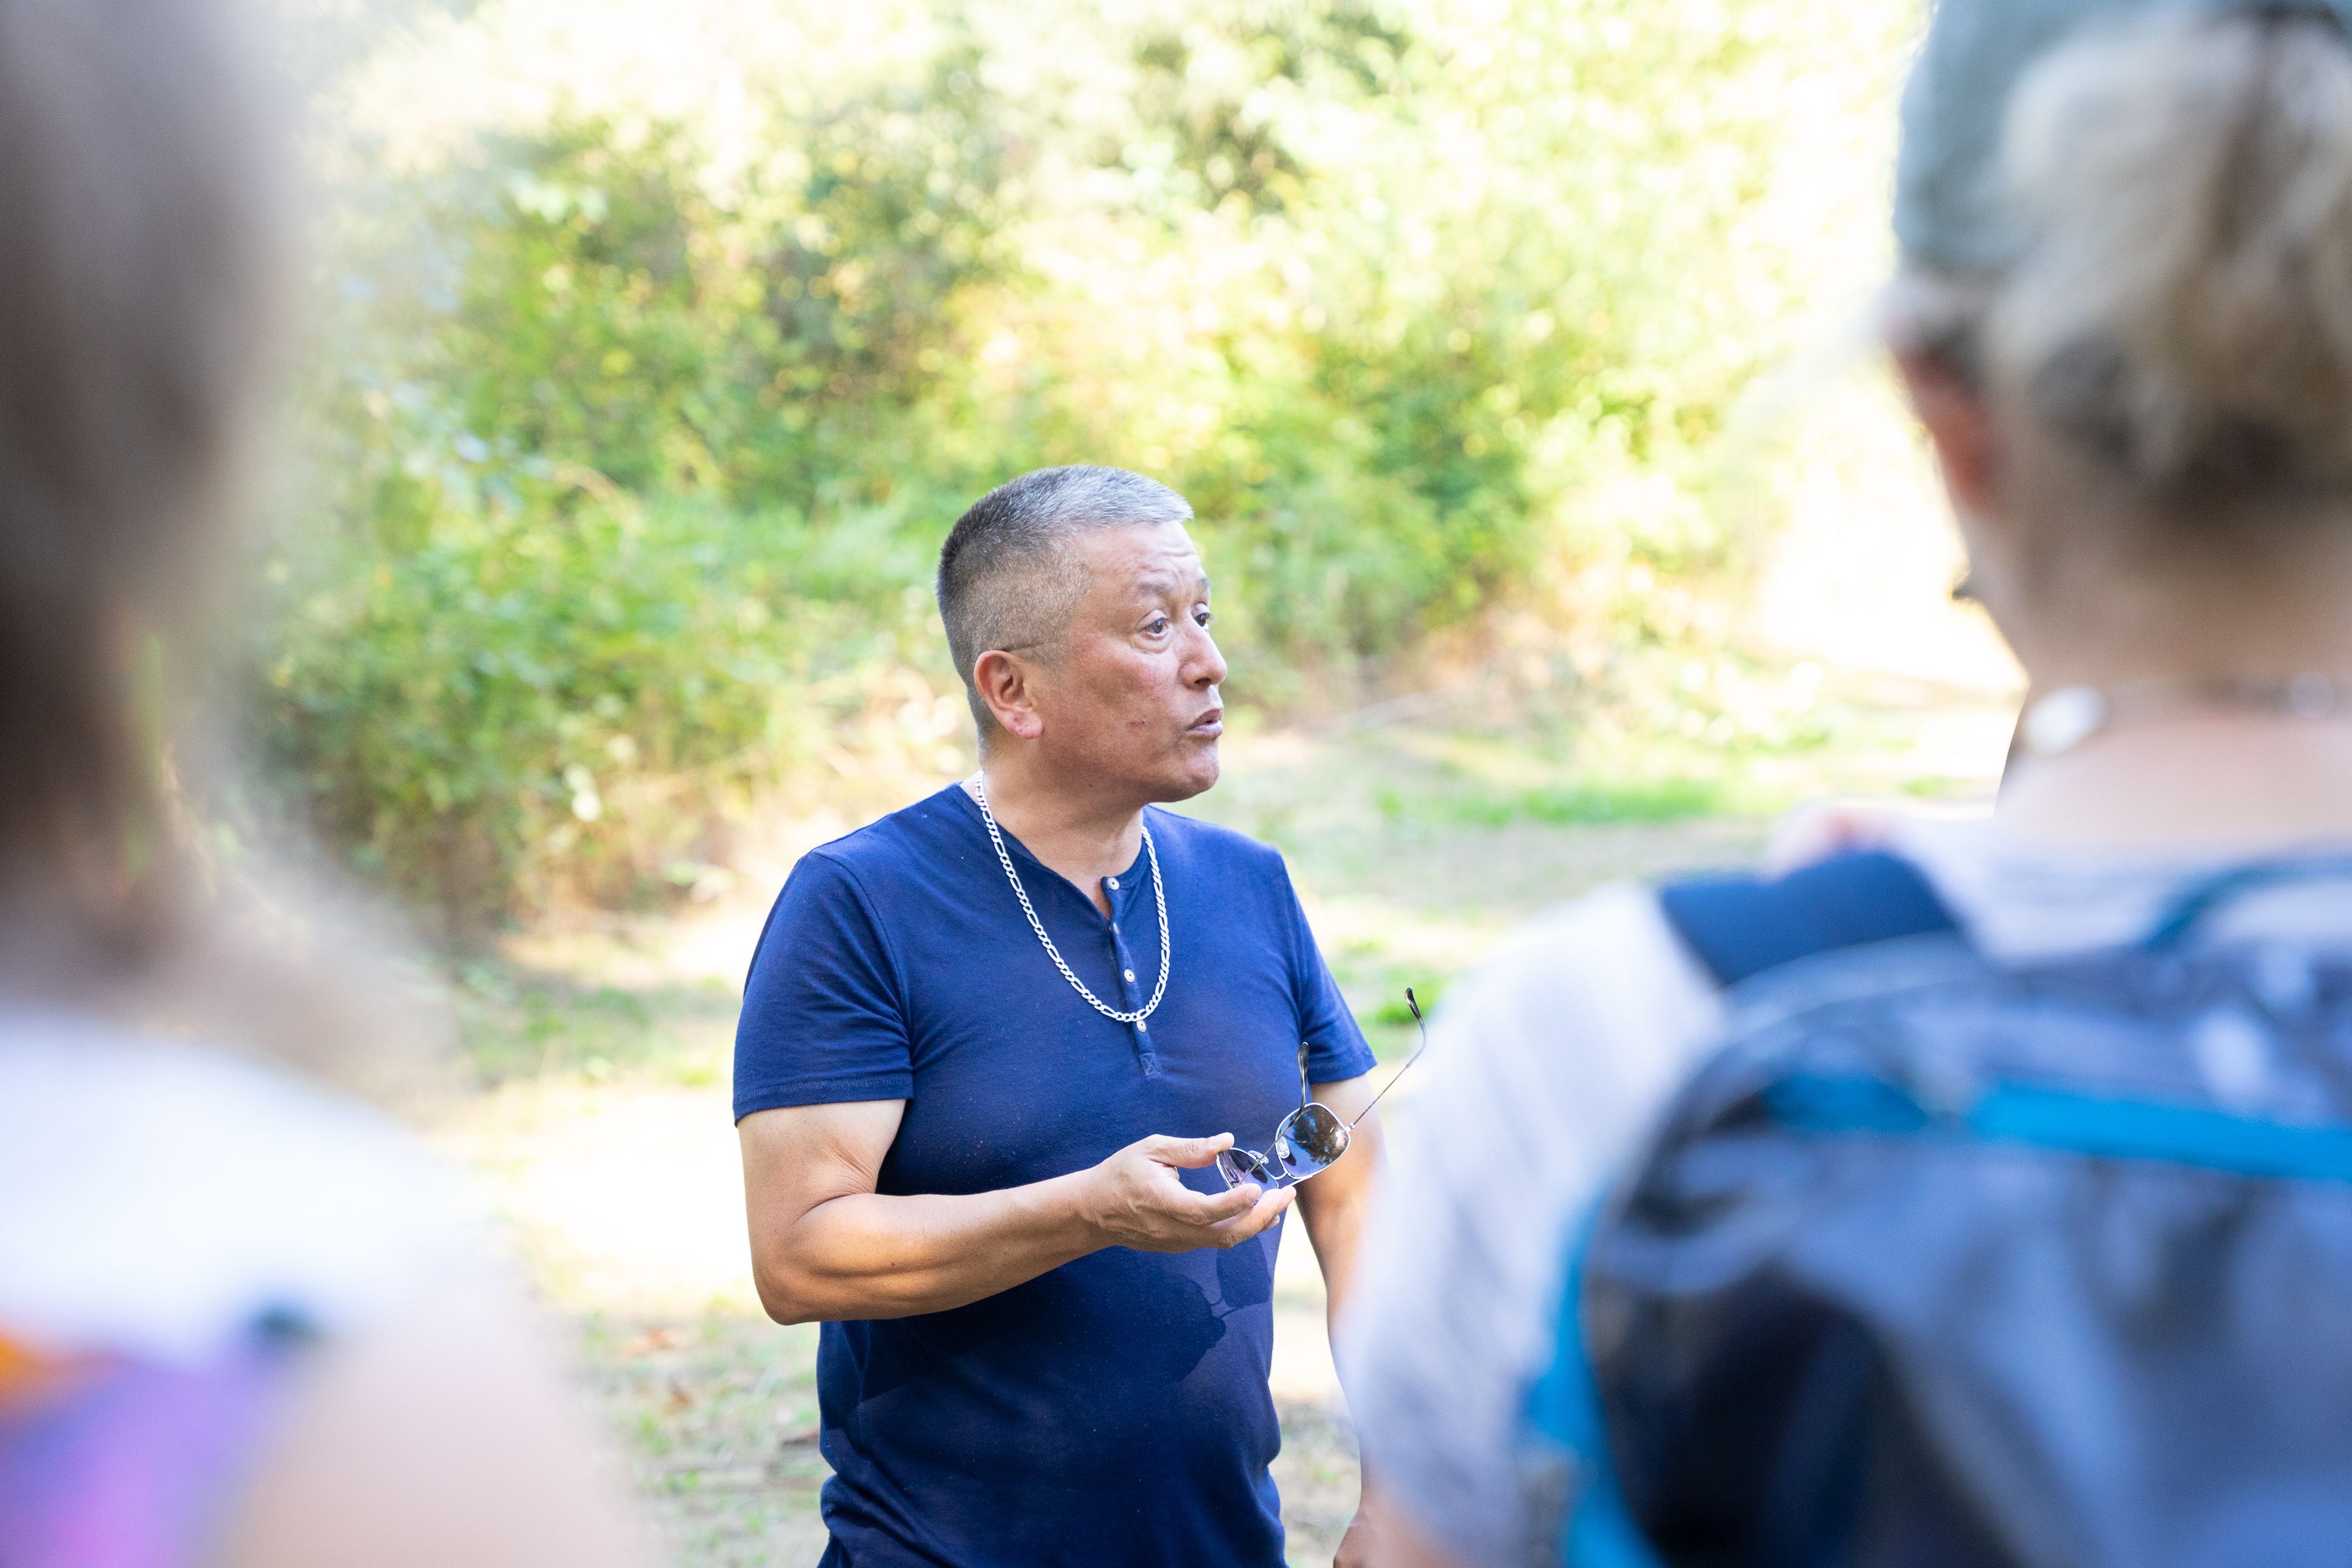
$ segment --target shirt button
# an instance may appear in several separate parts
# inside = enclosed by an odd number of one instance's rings
[[[1115,876],[1105,879],[1108,888],[1113,890],[1117,890],[1120,885],[1118,879]]]
[[[1130,969],[1123,971],[1124,979],[1131,984],[1136,978],[1135,972]]]
[[[1138,1020],[1136,1024],[1136,1027],[1139,1033],[1148,1032],[1148,1023],[1143,1020]]]

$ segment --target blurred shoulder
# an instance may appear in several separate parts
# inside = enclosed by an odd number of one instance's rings
[[[1540,914],[1511,933],[1496,951],[1456,983],[1446,996],[1443,1026],[1448,1032],[1496,1042],[1476,1049],[1523,1047],[1586,1029],[1684,1037],[1710,1030],[1720,1019],[1720,1005],[1715,986],[1672,928],[1651,886],[1624,883],[1610,885]]]
[[[1527,1152],[1522,1191],[1541,1194],[1543,1212],[1581,1200],[1637,1141],[1680,1079],[1721,1029],[1721,994],[1671,928],[1652,888],[1625,883],[1606,887],[1535,918],[1446,991],[1433,1016],[1427,1075],[1401,1138],[1401,1162],[1427,1161],[1435,1182],[1474,1194],[1484,1180],[1475,1163],[1461,1163],[1461,1151],[1501,1137]]]
[[[481,1258],[451,1181],[422,1143],[378,1110],[287,1072],[196,1045],[144,1037],[78,1015],[0,1008],[0,1187],[13,1195],[0,1209],[0,1321],[31,1343],[114,1352],[176,1363],[196,1361],[267,1318],[331,1334],[367,1327],[395,1313],[417,1290],[446,1272],[478,1268]]]

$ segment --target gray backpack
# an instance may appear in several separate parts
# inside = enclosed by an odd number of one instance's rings
[[[1996,964],[1972,950],[1907,863],[1874,854],[1844,857],[1775,883],[1721,879],[1664,889],[1668,918],[1731,991],[1728,1040],[1684,1089],[1647,1150],[1572,1243],[1554,1359],[1530,1397],[1531,1454],[1560,1484],[1560,1560],[1573,1568],[1795,1564],[1865,1568],[2294,1568],[2352,1564],[2352,962],[2294,945],[2191,943],[2206,915],[2241,892],[2292,878],[2352,878],[2352,861],[2251,866],[2202,889],[2134,948],[2031,965]]]

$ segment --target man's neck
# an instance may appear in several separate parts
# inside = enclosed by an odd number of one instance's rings
[[[1019,839],[1034,857],[1086,893],[1102,913],[1110,912],[1102,879],[1126,871],[1140,850],[1143,805],[1131,796],[1073,791],[1028,764],[1028,759],[993,756],[983,759],[982,770],[989,809],[1004,830]]]

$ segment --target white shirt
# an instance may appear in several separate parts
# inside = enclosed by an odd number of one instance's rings
[[[0,1335],[44,1354],[101,1352],[167,1364],[196,1364],[251,1330],[261,1314],[286,1316],[320,1332],[366,1328],[478,1256],[438,1164],[413,1138],[380,1113],[281,1071],[197,1046],[142,1039],[79,1015],[0,1006]]]

